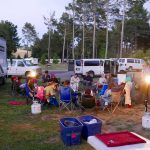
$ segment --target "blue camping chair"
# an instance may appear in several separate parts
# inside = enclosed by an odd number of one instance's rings
[[[35,98],[30,96],[30,92],[27,82],[25,85],[25,90],[27,105],[29,102],[29,100],[34,100],[32,99]],[[34,93],[33,94],[34,96]]]
[[[50,104],[57,107],[59,106],[59,104],[55,96],[50,96],[49,101]]]
[[[104,95],[105,92],[108,88],[108,84],[104,84],[102,88],[99,93],[99,97],[100,96]]]
[[[59,106],[60,110],[65,109],[69,110],[70,112],[72,107],[72,103],[71,88],[69,87],[62,87],[64,86],[60,87],[59,96],[60,94],[60,99]]]

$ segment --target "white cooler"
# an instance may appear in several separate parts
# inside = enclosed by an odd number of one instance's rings
[[[91,146],[97,150],[150,150],[150,140],[147,139],[133,132],[132,133],[134,134],[146,141],[146,143],[135,144],[122,146],[112,147],[108,147],[102,142],[94,136],[89,136],[87,141]]]

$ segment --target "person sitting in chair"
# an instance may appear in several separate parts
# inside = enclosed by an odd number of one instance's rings
[[[82,80],[83,84],[83,85],[87,86],[91,86],[93,81],[93,78],[91,77],[89,71],[88,73],[87,71],[86,76],[83,77],[83,82]]]
[[[78,102],[78,93],[75,93],[77,92],[73,90],[70,86],[70,82],[71,81],[68,80],[64,81],[63,85],[64,86],[60,87],[60,91],[61,89],[62,88],[69,88],[71,93],[71,97],[72,103],[76,106],[74,107],[80,108],[83,112],[84,110],[84,109]]]
[[[43,75],[42,77],[42,81],[45,83],[50,81],[50,75],[49,75],[47,70],[46,70]]]
[[[86,89],[83,94],[82,97],[81,103],[83,107],[87,108],[91,108],[95,106],[96,105],[95,98],[95,97],[92,90],[90,89]]]
[[[51,74],[50,82],[54,82],[59,84],[59,82],[55,75],[56,74]]]
[[[46,86],[44,90],[45,95],[45,99],[46,98],[48,103],[53,104],[51,105],[59,106],[58,102],[56,98],[56,93],[57,89],[56,91],[57,87],[57,83],[53,82],[49,82],[47,86]]]
[[[78,91],[80,79],[77,74],[76,74],[72,76],[70,80],[70,86],[74,91]]]
[[[34,79],[29,77],[27,80],[26,84],[25,85],[26,96],[30,98],[33,98],[35,93],[35,80]]]
[[[101,99],[100,104],[101,102],[101,107],[104,108],[104,107],[109,105],[111,102],[112,101],[111,96],[112,92],[111,94],[112,91],[111,91],[114,86],[115,86],[114,83],[112,83],[108,85],[108,90],[107,88],[104,94],[105,95],[101,95]]]

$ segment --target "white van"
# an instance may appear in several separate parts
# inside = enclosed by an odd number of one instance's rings
[[[130,70],[128,71],[136,70],[140,70],[141,71],[146,65],[145,61],[143,59],[133,58],[119,58],[118,61],[119,64],[118,71],[125,71]]]
[[[110,59],[82,59],[80,60],[75,60],[74,63],[74,72],[78,74],[85,75],[87,71],[88,72],[93,76],[96,75],[99,75],[105,73],[112,73],[114,74],[118,71],[114,69],[116,69],[115,61],[114,61]]]
[[[9,59],[7,60],[8,66],[8,75],[24,75],[26,76],[32,72],[34,72],[38,75],[42,74],[42,70],[40,66],[32,66],[34,65],[29,62],[28,63],[23,59],[15,59],[9,60]]]
[[[34,65],[38,65],[38,58],[34,58],[33,57],[29,58],[25,58],[24,60],[28,63],[29,62],[33,64]]]

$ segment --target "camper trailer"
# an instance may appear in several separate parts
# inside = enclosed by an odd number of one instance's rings
[[[7,54],[6,41],[2,38],[0,38],[0,84],[4,84],[5,82],[5,81],[7,74]]]

